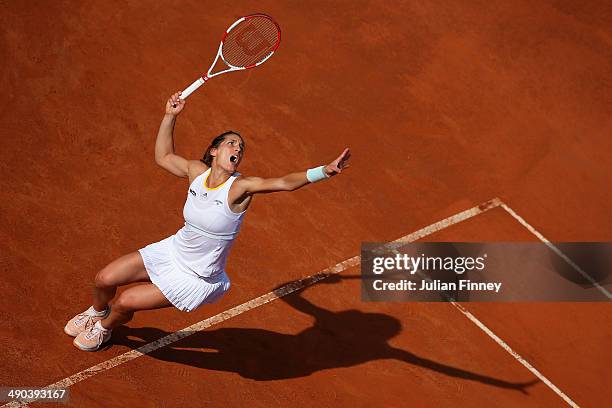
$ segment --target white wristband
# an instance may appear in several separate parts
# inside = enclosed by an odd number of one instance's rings
[[[308,169],[306,173],[306,176],[309,182],[313,183],[316,182],[323,180],[330,177],[325,173],[324,167],[325,169],[325,166],[319,166],[319,167]]]

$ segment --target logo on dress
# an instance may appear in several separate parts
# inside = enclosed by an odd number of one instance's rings
[[[193,195],[194,196],[196,196],[196,192],[194,190],[190,189],[189,188],[189,193]]]
[[[223,203],[222,201],[218,200],[214,200],[214,203],[217,205],[222,205]]]
[[[201,192],[200,194],[200,198],[206,199],[207,197],[207,192]]]

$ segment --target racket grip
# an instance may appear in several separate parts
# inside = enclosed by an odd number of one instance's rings
[[[205,79],[203,78],[199,78],[195,81],[181,93],[180,98],[184,100],[196,90],[205,83]]]

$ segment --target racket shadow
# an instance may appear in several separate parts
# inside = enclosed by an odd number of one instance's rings
[[[208,370],[236,373],[245,378],[261,381],[268,381],[306,377],[318,371],[344,367],[352,367],[371,361],[383,359],[392,359],[458,379],[474,381],[493,386],[527,393],[527,389],[539,381],[512,382],[466,370],[419,356],[409,351],[393,347],[387,342],[403,329],[399,320],[386,314],[365,312],[354,309],[339,311],[330,311],[315,304],[301,296],[305,288],[280,298],[295,310],[312,316],[315,320],[312,325],[295,334],[288,334],[260,328],[236,328],[228,327],[190,333],[188,337],[148,354],[151,358],[183,364]],[[130,328],[122,326],[113,331],[113,344],[135,349],[169,334],[165,331],[155,328]],[[352,276],[343,277],[337,276],[327,283],[339,283],[343,280],[360,278]]]

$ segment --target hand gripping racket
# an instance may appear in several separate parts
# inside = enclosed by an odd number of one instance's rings
[[[223,36],[214,61],[206,74],[195,81],[181,93],[180,98],[185,99],[211,78],[229,72],[248,69],[260,65],[271,57],[280,44],[281,32],[277,23],[270,17],[264,14],[253,14],[239,19],[228,28]],[[217,63],[220,57],[227,68],[215,73],[211,73]]]

